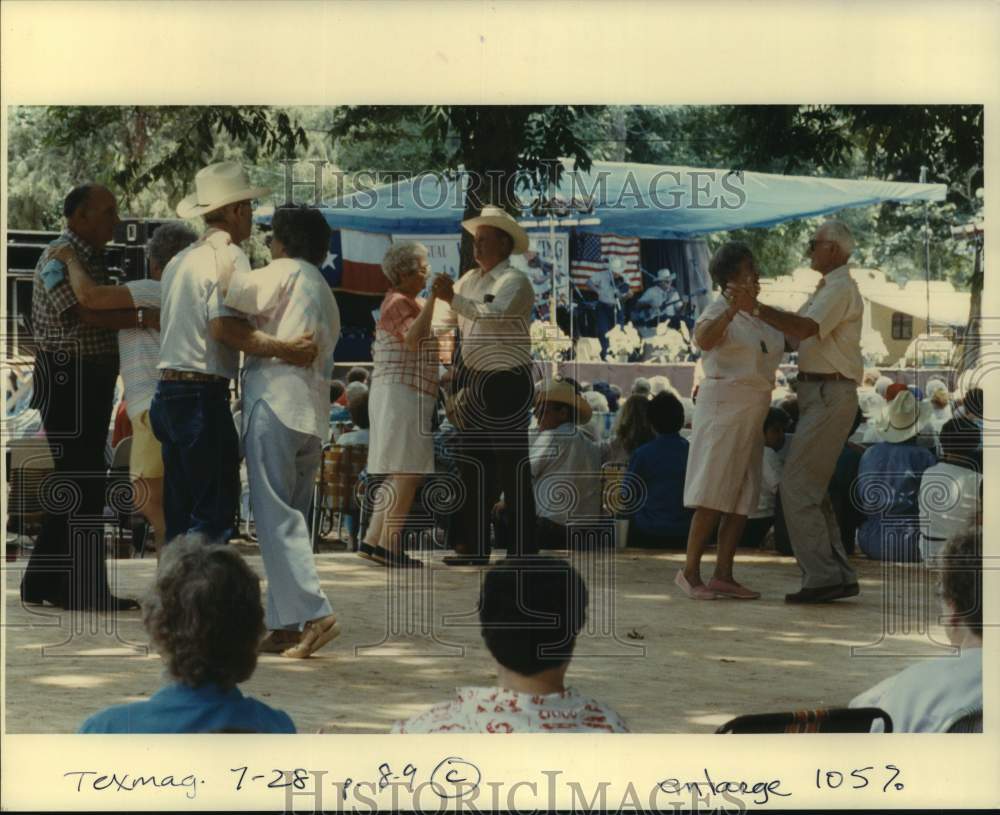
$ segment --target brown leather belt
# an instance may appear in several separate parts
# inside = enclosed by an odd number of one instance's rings
[[[205,373],[189,371],[183,371],[171,369],[164,369],[159,372],[161,381],[186,381],[212,383],[229,383],[229,379],[224,377]]]
[[[814,373],[799,371],[796,376],[796,380],[804,382],[817,381],[846,381],[855,382],[852,378],[843,375],[837,372],[829,373]]]

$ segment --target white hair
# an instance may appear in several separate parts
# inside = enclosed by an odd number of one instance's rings
[[[414,269],[421,260],[426,259],[429,255],[428,249],[421,243],[410,241],[405,241],[391,245],[382,259],[382,270],[386,277],[393,286],[398,285],[403,275]]]
[[[356,381],[349,383],[346,387],[346,394],[348,403],[359,396],[368,392],[368,386],[361,382]]]
[[[650,392],[654,396],[657,394],[664,391],[674,393],[675,391],[668,377],[664,375],[659,375],[649,378]]]
[[[820,228],[827,239],[832,241],[838,245],[842,252],[849,256],[853,253],[856,245],[852,234],[848,226],[840,220],[832,219],[824,222]]]
[[[581,395],[594,412],[609,412],[609,406],[606,397],[599,392],[590,390],[581,393]]]
[[[649,379],[642,377],[637,377],[634,381],[631,388],[631,394],[641,394],[648,395],[650,392],[651,384]]]

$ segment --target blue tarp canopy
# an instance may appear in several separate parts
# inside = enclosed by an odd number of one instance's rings
[[[567,203],[590,201],[599,224],[574,227],[579,231],[616,234],[651,239],[682,239],[720,231],[751,227],[765,227],[791,220],[822,215],[845,209],[889,202],[944,201],[946,185],[872,180],[854,180],[596,161],[588,172],[576,171],[568,160],[556,197]],[[467,175],[426,174],[407,180],[361,190],[322,209],[331,227],[392,234],[458,234],[465,206],[465,191],[472,182]],[[518,190],[525,207],[524,219],[531,221],[532,194]],[[270,214],[262,212],[256,220],[269,224]]]

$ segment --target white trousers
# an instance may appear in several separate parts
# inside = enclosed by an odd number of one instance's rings
[[[322,445],[319,438],[287,428],[265,402],[259,400],[252,408],[244,439],[251,504],[267,580],[266,622],[268,629],[301,630],[305,622],[332,614],[331,605],[321,588],[313,554],[308,515],[316,477],[322,454]]]

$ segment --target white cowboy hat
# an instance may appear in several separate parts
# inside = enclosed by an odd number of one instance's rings
[[[176,211],[180,218],[189,218],[204,215],[229,204],[265,196],[271,192],[270,188],[252,186],[244,168],[238,162],[221,162],[205,167],[196,174],[195,183],[196,192],[184,198],[177,204]]]
[[[905,441],[918,434],[928,420],[930,413],[929,404],[922,402],[918,403],[912,391],[908,389],[897,394],[893,400],[887,404],[877,425],[882,440],[896,443]]]
[[[579,425],[585,424],[590,421],[592,414],[592,409],[589,403],[579,394],[571,383],[561,380],[554,380],[546,384],[540,383],[536,388],[535,403],[536,405],[546,402],[555,402],[569,405],[576,409],[575,423]]]
[[[669,281],[672,282],[677,279],[676,278],[675,274],[667,268],[663,268],[658,271],[656,277],[657,282]]]
[[[503,209],[493,206],[488,206],[483,208],[480,215],[462,222],[463,228],[470,233],[474,234],[477,228],[482,225],[493,227],[501,230],[510,235],[514,243],[512,254],[522,254],[528,249],[529,243],[528,235],[512,216]]]

